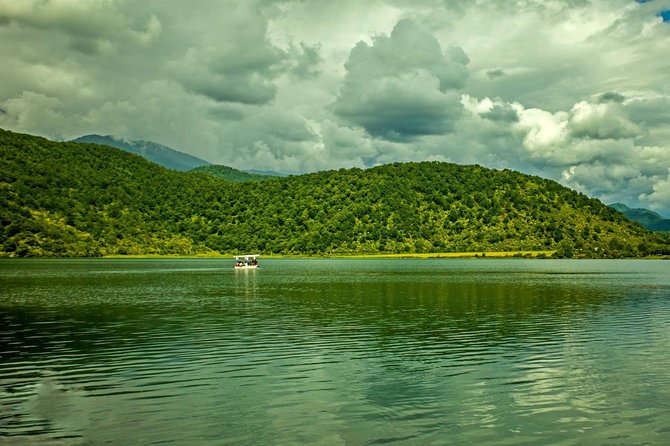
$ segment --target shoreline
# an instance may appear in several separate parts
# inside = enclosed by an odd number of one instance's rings
[[[493,252],[479,251],[473,251],[469,252],[433,253],[395,253],[373,254],[320,254],[316,255],[300,254],[260,254],[261,257],[267,259],[428,259],[451,258],[549,258],[553,255],[555,251],[497,251]],[[123,255],[119,254],[102,256],[97,258],[110,259],[227,259],[233,258],[236,254],[227,254],[209,253],[207,254],[186,255],[170,254],[133,254]]]
[[[260,254],[262,259],[366,259],[372,260],[377,259],[394,259],[398,260],[429,259],[529,259],[540,260],[553,259],[554,251],[527,251],[494,251],[490,252],[482,251],[438,253],[397,253],[375,254],[322,254],[318,255],[296,254]],[[229,260],[234,258],[235,254],[206,253],[208,254],[183,255],[175,254],[119,254],[96,257],[11,257],[0,256],[0,259],[68,259],[72,260],[81,259],[125,259],[129,260],[170,259],[222,259]],[[653,255],[642,257],[632,257],[609,259],[589,258],[585,257],[568,259],[569,260],[670,260],[670,256],[664,255]]]

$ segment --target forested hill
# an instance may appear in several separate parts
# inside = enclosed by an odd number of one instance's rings
[[[271,176],[243,171],[224,165],[210,165],[206,166],[201,166],[189,171],[192,172],[201,173],[221,178],[230,181],[242,182],[251,181],[259,181],[271,178]]]
[[[110,254],[197,254],[211,251],[312,254],[349,253],[557,250],[560,256],[614,257],[669,252],[661,237],[650,233],[598,201],[565,188],[554,182],[514,172],[434,162],[385,165],[365,170],[355,169],[332,171],[255,182],[235,183],[207,175],[167,170],[133,154],[93,144],[52,142],[46,139],[0,130],[0,256],[96,256]]]

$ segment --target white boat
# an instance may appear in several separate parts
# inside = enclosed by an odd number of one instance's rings
[[[257,259],[261,255],[255,254],[249,255],[234,256],[236,262],[233,268],[238,269],[255,269],[259,268],[259,265]]]

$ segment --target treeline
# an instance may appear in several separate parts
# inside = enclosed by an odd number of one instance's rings
[[[368,169],[346,169],[260,181],[232,182],[204,173],[171,171],[125,152],[105,146],[77,143],[58,143],[37,137],[0,130],[0,255],[16,257],[31,256],[97,256],[115,254],[195,254],[216,251],[224,253],[252,252],[289,254],[404,253],[488,251],[555,250],[560,257],[631,257],[650,254],[670,254],[668,239],[650,233],[607,206],[552,181],[507,170],[502,171],[437,162],[394,164]]]
[[[194,168],[189,172],[206,174],[230,181],[239,182],[256,181],[260,181],[271,178],[270,176],[242,171],[228,166],[220,165],[208,165]]]

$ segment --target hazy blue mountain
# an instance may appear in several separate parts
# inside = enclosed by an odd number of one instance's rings
[[[171,169],[181,171],[186,171],[191,170],[197,167],[210,165],[211,163],[188,154],[154,142],[140,140],[134,141],[117,138],[109,135],[105,136],[93,134],[75,138],[72,142],[78,142],[91,143],[110,146],[132,153],[139,155],[152,162]]]
[[[632,208],[622,203],[615,203],[608,205],[612,208],[622,213],[631,220],[639,223],[647,229],[655,231],[670,231],[670,219],[664,218],[656,212],[642,208]]]

